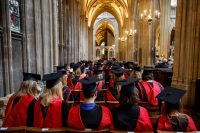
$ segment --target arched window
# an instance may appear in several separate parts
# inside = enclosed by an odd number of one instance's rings
[[[21,2],[20,0],[9,0],[9,6],[10,20],[10,24],[11,30],[17,32],[21,32],[21,21],[19,20],[21,20],[20,16],[21,18],[20,14],[21,12],[20,8]]]

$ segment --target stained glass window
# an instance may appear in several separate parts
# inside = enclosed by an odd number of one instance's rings
[[[9,0],[9,5],[10,19],[10,24],[11,30],[16,32],[20,32],[20,0]]]

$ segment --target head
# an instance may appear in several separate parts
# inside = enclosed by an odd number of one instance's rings
[[[80,68],[81,72],[81,74],[86,73],[86,69],[85,66],[81,66]]]
[[[63,75],[60,79],[61,83],[62,81],[63,86],[67,86],[67,79],[68,77],[66,73],[65,75]]]
[[[28,95],[36,97],[42,89],[38,84],[36,81],[30,80],[26,80],[22,82],[19,89],[13,96],[16,97],[20,97],[25,95],[28,94]]]
[[[36,96],[37,96],[42,89],[38,84],[37,81],[40,80],[41,80],[41,76],[39,74],[29,73],[25,73],[24,71],[23,76],[23,81],[20,86],[20,89],[12,96],[16,97],[20,97],[23,96],[27,94],[35,97]]]
[[[182,105],[180,100],[178,104],[172,104],[168,102],[164,102],[164,114],[165,114],[169,115],[175,111],[182,112]]]
[[[53,97],[57,97],[61,99],[62,100],[63,99],[62,88],[63,87],[61,82],[59,82],[59,83],[55,85],[51,88],[45,88],[45,89],[42,95],[41,96],[41,104],[44,106],[48,106],[50,104]]]
[[[94,76],[90,77],[86,77],[79,81],[80,82],[82,83],[82,90],[85,100],[90,100],[94,102],[95,98],[96,100],[97,94],[97,82],[100,80]]]
[[[181,102],[180,100],[183,95],[184,95],[186,91],[185,90],[172,87],[167,87],[156,96],[160,101],[164,101],[165,105],[164,103],[165,107],[164,105],[164,111],[163,111],[164,113],[169,115],[175,111],[175,112],[180,111],[181,111],[182,107]]]
[[[137,98],[135,92],[135,88],[136,90],[134,83],[134,82],[138,80],[139,79],[128,78],[124,80],[119,82],[120,85],[121,83],[121,87],[119,101],[121,105],[132,105],[137,104]]]
[[[144,68],[144,70],[142,74],[142,80],[147,80],[145,81],[149,80],[153,80],[153,70],[155,69],[151,68]]]
[[[46,90],[45,88],[44,92],[41,97],[42,98],[41,103],[42,105],[47,106],[51,103],[51,99],[54,97],[57,97],[61,99],[62,101],[63,97],[62,90],[63,86],[62,81],[61,83],[60,79],[65,73],[66,75],[66,71],[57,71],[57,73],[55,73],[45,74],[43,77],[43,81],[46,81]]]

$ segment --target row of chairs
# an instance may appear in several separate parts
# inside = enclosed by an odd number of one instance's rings
[[[0,128],[0,132],[3,133],[39,133],[43,132],[48,133],[136,133],[138,132],[128,131],[112,130],[111,130],[108,128],[99,130],[91,129],[80,130],[69,128],[43,128],[27,127],[10,127],[8,128]],[[161,131],[159,130],[156,132],[161,133],[200,133],[200,131],[188,132],[182,132],[166,131]],[[147,133],[154,133],[152,132],[144,132]]]

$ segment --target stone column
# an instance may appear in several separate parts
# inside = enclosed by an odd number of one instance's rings
[[[63,52],[64,40],[64,33],[63,31],[65,27],[63,24],[66,20],[66,18],[64,21],[64,13],[66,16],[65,12],[66,14],[66,6],[63,6],[67,3],[66,2],[65,0],[64,1],[62,0],[58,0],[58,16],[59,14],[58,18],[59,22],[58,24],[59,28],[59,41],[58,45],[59,49],[59,64],[60,66],[62,62],[65,62],[66,64],[67,61],[65,57],[64,50]]]
[[[184,89],[188,92],[183,96],[183,104],[186,105],[192,105],[194,104],[195,94],[195,82],[197,78],[200,78],[200,57],[199,53],[200,49],[200,40],[199,42],[200,34],[200,3],[196,0],[189,1],[187,0],[178,0],[176,17],[177,15],[175,30],[175,51],[174,64],[173,73],[172,86]]]
[[[11,36],[10,23],[9,6],[9,1],[5,0],[6,1],[2,1],[2,14],[4,14],[4,16],[5,20],[1,22],[3,23],[2,24],[5,29],[5,31],[3,33],[3,48],[2,46],[3,54],[3,61],[4,67],[3,72],[5,76],[3,77],[5,86],[4,86],[5,88],[4,95],[10,94],[10,93],[14,92],[13,83],[13,77],[12,60],[12,49]],[[3,6],[4,5],[6,6]]]
[[[169,31],[170,25],[169,26],[170,22],[170,0],[164,0],[160,1],[161,3],[161,11],[160,26],[161,26],[160,29],[160,46],[161,44],[160,49],[160,56],[163,55],[165,56],[163,57],[168,57],[169,51],[170,39],[170,35]]]

